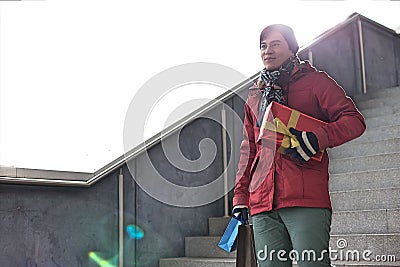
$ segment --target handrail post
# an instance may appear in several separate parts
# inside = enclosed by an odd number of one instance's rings
[[[365,60],[364,50],[363,39],[362,23],[360,18],[358,18],[358,27],[360,52],[361,64],[362,83],[363,94],[366,94],[367,92],[366,79]]]
[[[119,267],[123,267],[124,265],[124,258],[123,260],[124,255],[123,250],[124,252],[124,220],[123,193],[124,188],[123,181],[123,176],[122,169],[121,167],[118,182],[118,199],[119,203],[118,207],[119,211],[119,220],[118,218],[119,224],[119,238],[118,236],[119,244],[119,258],[118,256]]]
[[[226,126],[226,111],[223,106],[221,112],[222,133],[222,137],[223,155],[223,162],[224,192],[224,216],[228,216],[228,208],[229,210],[228,203],[228,184],[227,163],[227,147]]]
[[[311,65],[313,65],[313,54],[311,48],[309,48],[308,53],[308,59]]]

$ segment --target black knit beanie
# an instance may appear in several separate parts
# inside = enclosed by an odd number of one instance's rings
[[[296,38],[292,29],[292,28],[286,25],[280,24],[272,24],[263,29],[263,30],[260,35],[260,46],[262,42],[271,31],[276,31],[280,32],[285,39],[288,44],[289,49],[295,54],[298,52],[299,48]]]

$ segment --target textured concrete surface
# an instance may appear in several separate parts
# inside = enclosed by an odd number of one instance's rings
[[[398,125],[394,125],[384,126],[377,128],[369,128],[367,125],[367,128],[363,135],[356,139],[349,142],[349,144],[357,143],[361,143],[371,141],[375,141],[391,139],[396,138],[400,135],[400,124]]]
[[[109,178],[102,181],[90,188],[80,188],[12,185],[0,184],[0,262],[0,266],[90,266],[89,252],[96,252],[105,257],[112,257],[117,254],[118,248],[117,235],[118,231],[117,216],[118,205],[116,175],[112,174]]]
[[[396,216],[398,216],[400,209],[383,209],[381,210],[378,209],[374,210],[363,210],[335,212],[335,210],[333,214],[332,219],[331,234],[372,234],[374,233],[379,234],[385,234],[389,233],[398,232],[398,223],[396,220]]]
[[[361,110],[373,108],[389,106],[394,106],[398,105],[397,98],[389,96],[387,96],[380,98],[376,98],[357,102],[357,107]]]
[[[228,217],[213,217],[208,219],[209,225],[209,235],[212,236],[222,236],[231,218],[232,217],[226,216]]]
[[[400,151],[400,138],[393,138],[395,139],[390,139],[379,141],[359,143],[354,144],[354,143],[347,144],[343,144],[343,145],[330,150],[329,151],[329,155],[335,158],[344,158],[351,157],[355,155],[359,155],[368,156],[389,153],[394,153]]]
[[[329,186],[330,192],[352,190],[374,189],[385,188],[400,188],[400,168],[393,168],[391,169],[383,169],[377,170],[356,172],[348,173],[334,174],[330,176]]]
[[[331,192],[331,196],[332,206],[334,210],[339,211],[369,210],[376,209],[395,209],[400,208],[400,188],[385,188],[381,189],[377,189],[363,190],[351,191]]]
[[[370,88],[370,90],[368,90],[367,94],[361,94],[354,97],[354,98],[356,102],[360,102],[368,100],[378,98],[395,97],[400,97],[400,86],[394,86],[396,87],[383,88],[385,87],[377,88]]]
[[[377,117],[366,118],[365,120],[367,127],[372,128],[382,127],[385,126],[398,125],[400,124],[400,120],[398,115],[397,113],[395,114],[385,115]]]
[[[236,258],[236,251],[231,253],[227,253],[227,252],[218,247],[218,243],[221,237],[219,236],[201,236],[197,237],[185,237],[185,257],[197,257],[204,258],[202,257],[221,258],[225,258],[227,257]]]
[[[387,255],[385,256],[393,255],[397,260],[400,259],[400,250],[398,249],[398,245],[400,242],[400,234],[352,234],[348,235],[331,235],[330,246],[332,250],[338,250],[335,254],[340,261],[341,259],[341,252],[344,257],[346,256],[346,251],[353,251],[355,250],[359,252],[361,256],[364,251],[368,250],[372,251],[371,258],[377,255]]]
[[[364,109],[362,111],[362,115],[366,118],[370,118],[389,115],[395,114],[400,112],[400,106],[392,105],[390,106],[378,107],[374,108]]]
[[[384,154],[369,156],[356,155],[353,157],[335,159],[331,159],[329,168],[330,172],[334,174],[365,171],[381,169],[400,168],[400,152],[392,153]]]
[[[236,265],[236,259],[232,259],[210,258],[197,258],[181,257],[183,258],[178,258],[160,259],[159,267],[235,267]]]

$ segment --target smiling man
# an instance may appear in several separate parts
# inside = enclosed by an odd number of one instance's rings
[[[300,62],[297,53],[299,48],[292,29],[286,25],[274,24],[265,28],[260,34],[260,51],[264,68],[261,72],[258,80],[249,91],[248,97],[245,105],[244,136],[240,149],[240,159],[235,184],[232,215],[237,217],[246,215],[249,210],[253,220],[256,250],[259,266],[292,266],[292,259],[297,260],[300,267],[321,266],[330,266],[329,245],[332,208],[328,188],[329,175],[328,170],[329,158],[325,148],[339,146],[361,135],[366,128],[363,116],[359,113],[353,102],[336,82],[324,72],[318,71],[307,62]],[[272,100],[328,123],[313,131],[301,131],[291,128],[291,133],[297,137],[300,147],[286,149],[285,154],[264,152],[272,149],[261,146],[257,141],[266,108]],[[321,162],[310,159],[313,155],[324,150]],[[256,188],[251,188],[250,184],[252,180],[261,181]],[[265,163],[271,155],[273,159],[270,165]]]

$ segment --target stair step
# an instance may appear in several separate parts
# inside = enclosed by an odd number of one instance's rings
[[[365,119],[366,118],[370,118],[389,115],[400,113],[400,106],[395,106],[391,105],[393,106],[388,106],[372,108],[364,109],[361,112]]]
[[[235,267],[236,265],[236,258],[196,258],[186,257],[183,257],[179,258],[172,258],[160,259],[159,262],[159,267]]]
[[[332,159],[330,163],[329,170],[331,174],[349,173],[353,172],[368,171],[383,169],[400,168],[400,153],[386,153],[388,154],[383,154],[367,156],[350,157],[346,158],[336,159]]]
[[[334,234],[377,233],[400,233],[400,225],[398,222],[397,218],[400,218],[400,209],[377,209],[375,210],[366,210],[344,211],[334,211],[332,221],[332,228],[331,232]],[[211,228],[218,229],[216,228],[224,229],[219,232],[215,231],[211,232],[217,236],[222,236],[224,230],[230,218],[228,217],[216,217],[214,218],[209,218],[213,221]]]
[[[370,99],[365,99],[358,101],[357,102],[357,108],[361,110],[372,108],[382,107],[387,106],[394,106],[398,105],[398,97],[394,97],[389,95],[390,96],[384,96],[376,98]]]
[[[183,258],[178,258],[160,259],[159,267],[236,267],[236,259],[223,259],[201,258],[195,258],[181,257]],[[332,266],[337,267],[353,266],[360,267],[374,267],[372,266],[381,267],[386,267],[399,266],[399,264],[395,262],[371,262],[361,261],[357,262],[353,261],[332,261]],[[297,267],[297,264],[293,264],[293,267]]]
[[[236,252],[228,253],[220,248],[218,246],[221,236],[199,236],[195,237],[185,237],[185,256],[190,257],[198,257],[203,258],[201,257],[223,258],[236,258]]]
[[[388,169],[368,171],[357,172],[349,173],[335,174],[330,176],[329,187],[330,192],[350,190],[355,190],[372,189],[400,187],[400,168],[394,168],[392,169]]]
[[[359,143],[373,141],[378,141],[396,138],[400,135],[400,124],[396,125],[384,126],[376,128],[370,128],[368,125],[365,133],[358,138],[357,138],[347,143]]]
[[[332,219],[331,234],[374,234],[400,233],[400,226],[398,222],[398,219],[400,215],[400,209],[383,209],[379,210],[365,210],[333,212]]]
[[[399,125],[400,123],[400,118],[399,114],[389,114],[391,115],[387,115],[375,117],[365,118],[365,122],[367,126],[367,128],[374,128],[386,126]]]
[[[351,262],[355,262],[354,254],[350,253],[356,251],[359,253],[361,261],[366,261],[369,259],[363,259],[362,256],[365,251],[369,250],[371,253],[370,255],[366,254],[372,261],[377,256],[383,256],[389,257],[393,256],[395,261],[400,259],[400,252],[399,248],[400,240],[400,234],[350,234],[348,235],[331,235],[330,243],[331,253],[331,259],[336,259],[341,261],[346,259],[346,253],[348,258],[347,261]],[[389,261],[384,264],[390,263]]]
[[[357,259],[356,255],[358,253],[360,261],[367,260],[362,258],[363,253],[368,250],[371,254],[364,254],[372,260],[378,255],[381,256],[385,256],[393,260],[400,259],[400,252],[398,249],[398,244],[400,244],[400,234],[332,234],[330,242],[331,254],[332,259],[340,260],[343,265],[347,265],[355,263]],[[182,266],[232,266],[223,264],[235,264],[235,257],[227,258],[214,257],[207,253],[205,256],[187,256],[182,258],[162,259],[161,258],[159,267]],[[374,262],[373,266],[392,266],[390,262],[386,262],[382,265]],[[214,241],[215,246],[219,240],[211,237],[207,243]],[[197,241],[203,242],[199,239],[192,239],[191,243]],[[345,263],[344,260],[348,260]]]
[[[212,217],[208,219],[209,231],[209,235],[212,236],[222,236],[231,218],[232,217],[226,216],[223,217]]]
[[[396,87],[386,88],[382,89],[368,90],[368,91],[367,95],[363,95],[355,96],[355,102],[357,103],[368,100],[372,99],[383,98],[391,97],[400,98],[400,87],[398,86]]]
[[[395,138],[379,141],[360,143],[347,143],[329,150],[329,154],[331,158],[352,157],[360,155],[367,156],[380,154],[393,153],[400,151],[400,138]]]
[[[385,188],[383,189],[357,190],[353,191],[344,191],[332,192],[330,193],[331,197],[332,205],[334,211],[347,211],[364,210],[387,209],[396,209],[400,208],[400,188]]]
[[[349,266],[360,267],[388,267],[399,266],[399,263],[397,262],[387,262],[367,261],[332,261],[331,263],[333,267],[345,267]]]

